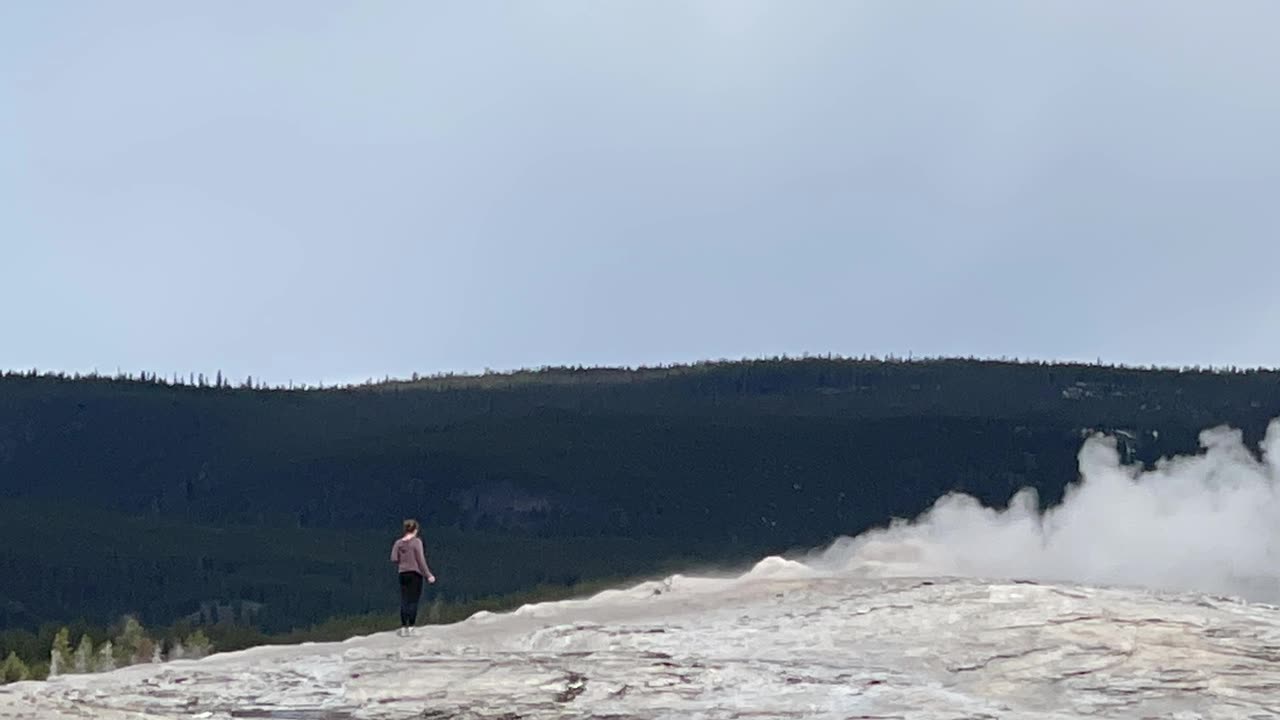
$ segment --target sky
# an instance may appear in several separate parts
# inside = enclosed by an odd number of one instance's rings
[[[1280,85],[1279,2],[1262,1],[1110,0],[923,2],[836,0],[461,2],[111,2],[0,2],[0,368],[212,374],[309,383],[548,365],[635,365],[786,354],[967,355],[1170,365],[1280,366]]]

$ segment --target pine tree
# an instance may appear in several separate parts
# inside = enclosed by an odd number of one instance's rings
[[[131,659],[131,664],[144,664],[153,662],[155,654],[156,645],[152,639],[148,637],[144,637],[139,644]]]
[[[110,640],[106,640],[99,649],[97,656],[97,660],[94,667],[95,672],[107,672],[116,669],[116,662],[113,645]]]
[[[30,670],[22,660],[18,658],[15,652],[10,652],[4,661],[0,665],[0,684],[15,682],[19,682],[30,679],[31,675]]]
[[[49,676],[54,677],[68,672],[72,666],[72,655],[69,638],[69,628],[63,627],[58,632],[53,640],[50,657],[50,667]]]
[[[154,644],[146,634],[145,629],[134,616],[126,616],[119,637],[117,638],[115,656],[122,664],[127,665],[149,662],[153,653]]]
[[[88,673],[93,671],[93,643],[89,635],[83,635],[74,655],[72,672],[80,674]]]
[[[184,643],[186,657],[193,659],[198,659],[208,656],[212,650],[212,644],[202,630],[197,629],[188,636]]]

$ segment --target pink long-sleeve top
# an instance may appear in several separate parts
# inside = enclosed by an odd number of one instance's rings
[[[399,572],[416,572],[425,578],[429,578],[432,574],[427,566],[424,547],[420,537],[402,537],[395,542],[391,551],[391,561],[397,565]]]

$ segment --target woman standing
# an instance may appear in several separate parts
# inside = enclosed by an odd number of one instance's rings
[[[436,579],[427,565],[423,544],[419,536],[419,523],[413,519],[404,520],[403,529],[405,534],[394,543],[391,552],[391,561],[396,564],[399,571],[399,581],[401,601],[400,617],[401,627],[396,633],[400,636],[412,636],[418,612],[418,605],[423,587],[423,581],[434,584]]]

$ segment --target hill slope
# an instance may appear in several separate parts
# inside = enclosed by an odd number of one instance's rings
[[[253,603],[253,623],[274,631],[309,624],[334,614],[366,612],[394,603],[392,588],[382,588],[384,546],[405,514],[422,518],[442,579],[438,591],[450,599],[508,592],[540,582],[570,583],[594,576],[651,573],[674,562],[739,562],[796,547],[810,547],[923,511],[948,491],[963,490],[990,504],[1004,504],[1019,487],[1037,488],[1042,505],[1054,503],[1077,474],[1076,457],[1084,428],[1117,430],[1127,459],[1145,461],[1194,450],[1201,428],[1231,422],[1255,443],[1280,407],[1280,373],[1222,373],[1133,370],[1092,366],[935,361],[899,362],[809,359],[728,363],[648,370],[565,370],[423,380],[340,390],[287,391],[175,386],[162,383],[18,376],[0,379],[0,629],[84,617],[99,623],[136,611],[149,623],[164,623],[214,604]]]

